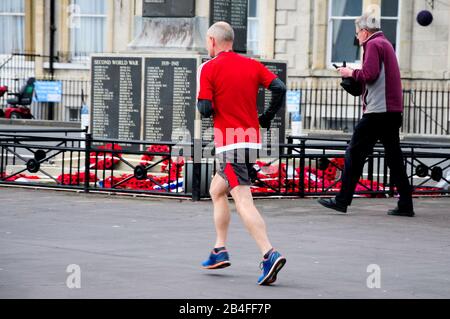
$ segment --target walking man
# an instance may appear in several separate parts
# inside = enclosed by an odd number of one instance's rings
[[[363,103],[364,115],[356,127],[345,155],[345,165],[342,177],[342,187],[335,199],[320,199],[319,204],[343,213],[347,213],[347,207],[351,205],[356,186],[363,171],[365,161],[372,152],[377,141],[381,142],[385,149],[386,158],[385,159],[390,170],[391,179],[397,188],[400,197],[396,208],[388,212],[389,215],[414,217],[414,213],[411,187],[407,175],[400,143],[399,130],[402,124],[403,102],[401,78],[397,58],[393,47],[380,29],[380,19],[372,13],[367,13],[356,20],[356,35],[364,51],[363,64],[362,69],[340,68],[338,70],[343,78],[353,77],[357,81],[365,86],[365,91],[363,95]]]
[[[227,22],[217,22],[207,31],[207,50],[212,59],[202,65],[199,69],[199,91],[197,108],[204,118],[213,116],[216,153],[220,160],[220,169],[213,179],[210,188],[214,209],[214,218],[217,238],[214,248],[209,257],[202,265],[204,269],[220,269],[231,265],[226,247],[227,235],[231,217],[228,202],[228,194],[231,193],[236,205],[237,210],[245,226],[258,245],[263,257],[261,275],[257,281],[259,285],[269,285],[276,281],[278,273],[287,261],[277,250],[275,250],[269,240],[264,221],[254,204],[250,187],[251,183],[250,172],[256,159],[258,149],[262,149],[260,127],[267,128],[284,102],[286,90],[285,84],[258,61],[233,53],[234,30]],[[261,85],[273,92],[272,104],[259,118],[256,103],[258,90]]]

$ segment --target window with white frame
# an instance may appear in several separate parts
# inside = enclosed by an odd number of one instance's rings
[[[381,27],[384,33],[387,38],[393,45],[396,50],[398,49],[398,38],[399,16],[399,0],[381,0]]]
[[[106,43],[106,32],[107,10],[107,0],[71,0],[70,11],[70,49],[72,57],[80,59],[88,57],[92,53],[101,53],[105,51]]]
[[[0,0],[0,23],[2,34],[0,37],[0,54],[8,54],[20,52],[24,52],[25,38],[25,0]]]
[[[329,58],[330,64],[335,63],[341,63],[345,61],[349,63],[353,63],[360,59],[360,52],[359,47],[354,45],[355,33],[355,22],[356,18],[362,15],[363,9],[363,0],[331,0],[329,10],[330,14],[329,23]]]
[[[248,15],[248,19],[247,42],[247,50],[249,54],[258,55],[260,50],[259,50],[260,22],[260,17],[259,13],[260,7],[260,0],[249,0]]]
[[[362,15],[363,11],[363,0],[330,0],[329,17],[328,57],[329,65],[335,63],[341,63],[345,61],[349,63],[354,63],[360,61],[360,47],[354,44],[355,38],[355,19]],[[393,45],[396,50],[398,47],[399,7],[400,5],[400,0],[381,0],[381,28],[387,38]]]

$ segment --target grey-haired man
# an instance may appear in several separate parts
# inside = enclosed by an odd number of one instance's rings
[[[365,86],[365,90],[363,94],[363,103],[364,115],[356,127],[350,143],[346,151],[344,171],[342,177],[342,187],[335,199],[320,199],[319,204],[343,213],[347,212],[347,207],[351,205],[356,186],[362,173],[365,161],[372,152],[375,144],[379,141],[384,145],[386,155],[385,159],[390,169],[391,178],[396,187],[400,197],[396,208],[387,212],[390,215],[411,217],[415,215],[413,207],[412,190],[407,175],[400,143],[399,130],[402,124],[403,101],[401,77],[397,58],[393,47],[380,29],[380,18],[372,13],[367,13],[356,20],[356,35],[360,44],[364,49],[363,65],[361,69],[339,68],[338,70],[343,78],[351,77]]]

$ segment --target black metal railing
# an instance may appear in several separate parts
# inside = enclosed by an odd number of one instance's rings
[[[333,131],[352,132],[362,114],[361,98],[356,98],[346,93],[340,86],[340,78],[330,77],[332,78],[318,77],[290,83],[291,89],[300,91],[301,97],[302,128],[309,131]],[[402,129],[402,134],[433,135],[450,135],[450,80],[403,79],[404,121]],[[63,83],[63,93],[61,103],[52,104],[46,103],[33,103],[30,108],[35,119],[48,120],[51,113],[54,120],[68,122],[79,122],[82,102],[82,92],[87,102],[90,83],[90,80],[72,79],[63,77],[57,71],[52,79]],[[39,60],[43,63],[48,60],[48,56],[24,53],[15,53],[0,59],[0,86],[8,86],[10,92],[17,92],[29,77],[36,77],[35,70],[35,62]],[[65,62],[77,62],[70,59],[70,54],[59,52],[58,61]],[[0,108],[6,107],[7,95],[0,97]],[[50,75],[39,77],[37,80],[50,80]],[[288,115],[288,127],[290,127],[290,120]]]
[[[303,121],[303,129],[313,131],[319,130],[352,132],[362,114],[362,102],[360,97],[352,97],[339,86],[341,79],[318,79],[314,81],[292,82],[290,88],[301,92],[301,110]],[[439,135],[450,135],[450,80],[419,80],[403,79],[404,120],[402,130],[402,134]]]
[[[128,141],[105,139],[95,139],[81,130],[0,130],[0,184],[53,188],[71,189],[88,192],[113,192],[198,199],[209,198],[209,184],[218,167],[214,158],[196,158],[196,147],[203,151],[208,145],[199,143],[179,143],[140,141]],[[262,158],[256,163],[252,191],[255,196],[297,197],[320,196],[334,196],[340,188],[344,156],[348,141],[344,140],[324,140],[299,137],[289,137],[287,144],[279,145],[279,154]],[[450,144],[419,144],[403,143],[403,148],[408,175],[416,195],[432,195],[437,196],[450,194]],[[394,196],[396,192],[391,180],[389,170],[384,157],[384,149],[377,144],[372,155],[367,159],[364,170],[356,190],[356,196],[379,197]]]
[[[0,61],[0,86],[4,86],[8,87],[8,92],[13,93],[19,92],[19,91],[28,78],[35,77],[35,63],[37,58],[41,58],[40,55],[33,54],[13,53],[13,54],[4,56]],[[6,102],[9,97],[6,93],[4,96],[0,97],[0,108],[4,108],[6,106]]]
[[[183,186],[184,182],[181,178],[192,180],[188,171],[181,171],[185,165],[183,157],[174,155],[176,148],[180,148],[180,144],[170,143],[160,143],[98,139],[92,139],[91,135],[82,130],[58,130],[32,131],[24,130],[20,131],[2,130],[0,134],[0,148],[1,152],[0,167],[0,183],[49,188],[59,188],[89,191],[132,193],[178,196],[192,196],[192,192],[187,192]],[[85,134],[84,138],[68,135]],[[36,132],[40,135],[30,135]],[[191,144],[184,147],[192,147]]]
[[[411,134],[434,135],[450,135],[450,90],[448,82],[437,82],[431,83],[423,82],[421,83],[414,83],[408,87],[403,91],[404,103],[404,116],[403,133]]]
[[[301,196],[336,195],[341,186],[341,177],[344,165],[345,152],[349,140],[330,140],[299,137],[288,137],[288,144],[283,146],[285,150],[280,157],[280,163],[292,171],[298,166],[297,174],[285,179],[276,192],[286,195],[293,193]],[[408,143],[402,143],[405,165],[407,169],[408,177],[416,195],[422,194],[448,194],[450,190],[450,144]],[[390,171],[385,160],[384,149],[382,145],[376,145],[373,152],[366,161],[363,173],[356,189],[356,194],[360,196],[394,196],[396,190],[390,177]]]
[[[40,120],[49,120],[49,108],[53,108],[53,120],[61,122],[81,122],[81,111],[83,99],[84,98],[85,102],[88,98],[87,92],[89,92],[89,81],[84,80],[62,79],[56,79],[52,81],[62,82],[62,91],[61,102],[52,104],[35,102],[30,107],[32,113],[35,119]],[[51,81],[47,78],[37,79],[39,81]]]
[[[43,64],[49,57],[36,54],[20,53],[14,53],[5,57],[0,62],[0,86],[7,86],[10,93],[17,93],[30,77],[35,77],[37,81],[58,81],[62,83],[62,91],[61,102],[57,103],[46,103],[34,102],[30,105],[31,113],[34,119],[41,120],[48,120],[51,118],[56,121],[67,122],[80,122],[81,118],[82,96],[87,102],[90,82],[88,80],[74,79],[63,77],[59,74],[52,76],[49,73],[36,78],[35,69],[35,64],[39,58]],[[6,93],[0,100],[0,109],[7,107],[7,102],[8,96]]]

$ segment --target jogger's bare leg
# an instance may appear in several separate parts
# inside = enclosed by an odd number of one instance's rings
[[[255,240],[258,246],[261,251],[262,255],[266,254],[272,247],[267,235],[266,225],[262,217],[257,209],[254,204],[252,194],[249,186],[237,186],[230,192],[235,202],[237,210],[244,224],[251,235]]]
[[[229,226],[231,217],[230,211],[228,203],[228,187],[227,183],[220,175],[216,174],[212,181],[210,188],[210,195],[211,195],[214,207],[214,219],[216,231],[216,241],[215,248],[224,247],[226,246],[228,231]]]

